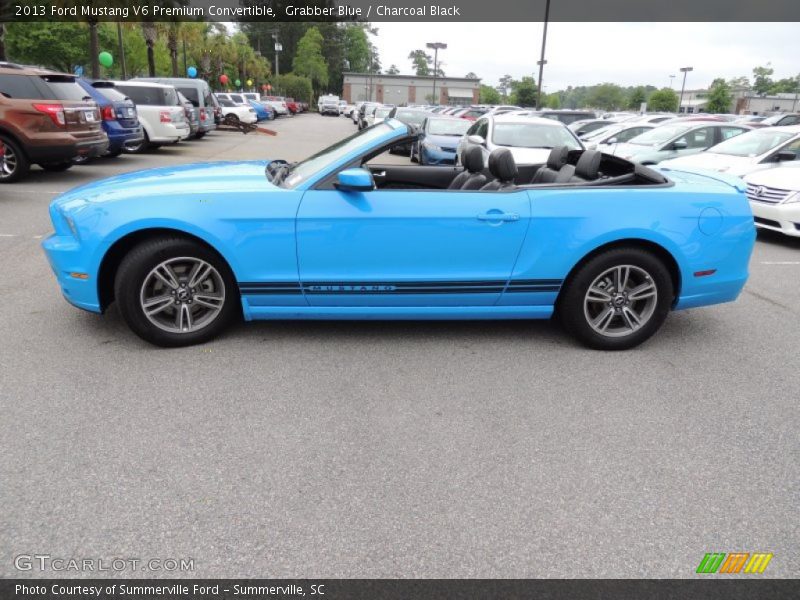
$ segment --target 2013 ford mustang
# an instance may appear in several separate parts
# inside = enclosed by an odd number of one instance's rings
[[[756,232],[742,181],[726,175],[652,169],[591,150],[554,149],[546,165],[516,165],[507,147],[492,151],[487,169],[481,152],[466,152],[460,167],[379,164],[382,153],[413,141],[416,131],[391,118],[345,139],[297,164],[280,161],[209,163],[161,168],[122,175],[74,189],[55,199],[49,208],[55,231],[42,244],[66,300],[80,308],[101,314],[114,301],[133,332],[159,346],[180,346],[208,341],[235,319],[542,319],[557,315],[568,331],[590,348],[628,349],[656,333],[670,311],[735,300],[745,283]]]

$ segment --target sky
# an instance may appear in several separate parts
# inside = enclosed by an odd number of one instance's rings
[[[800,71],[800,23],[569,23],[549,23],[543,84],[547,93],[573,86],[610,82],[622,85],[648,85],[681,89],[680,67],[691,66],[695,70],[687,75],[686,89],[705,88],[717,77],[731,78],[744,75],[752,78],[752,67],[770,64],[775,70],[774,79],[796,76]],[[413,73],[408,55],[411,50],[425,47],[425,42],[445,42],[449,47],[439,53],[446,76],[463,76],[473,71],[487,84],[495,86],[502,75],[510,74],[516,79],[529,74],[539,75],[537,63],[541,50],[542,23],[384,23],[372,23],[380,29],[373,41],[378,48],[383,69],[395,63],[403,74]]]

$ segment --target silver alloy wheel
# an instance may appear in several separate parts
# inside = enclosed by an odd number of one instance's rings
[[[651,275],[641,268],[633,265],[619,265],[606,270],[593,281],[584,298],[584,313],[588,323],[595,332],[607,337],[624,337],[642,328],[650,319],[655,311],[658,298],[656,285]]]
[[[145,278],[140,291],[140,306],[148,320],[162,330],[173,333],[188,333],[200,330],[212,323],[220,313],[225,301],[225,285],[220,273],[210,264],[202,259],[191,257],[180,257],[167,260],[156,266]]]
[[[18,159],[11,146],[7,144],[0,144],[4,147],[4,152],[0,158],[0,178],[6,178],[11,176],[16,171],[18,163]]]

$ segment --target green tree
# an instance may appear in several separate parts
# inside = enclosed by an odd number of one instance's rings
[[[590,106],[604,110],[617,110],[625,106],[625,95],[621,87],[612,83],[604,83],[593,87],[586,100]]]
[[[396,65],[392,64],[386,71],[386,74],[391,75],[395,75],[400,73],[399,69]]]
[[[296,74],[307,77],[311,80],[315,90],[319,91],[328,84],[329,75],[327,66],[322,52],[323,38],[319,30],[315,27],[311,27],[300,40],[297,47],[297,53],[293,62],[293,69]]]
[[[748,76],[739,76],[730,79],[728,83],[731,88],[750,88],[750,82]]]
[[[784,93],[795,93],[800,87],[800,75],[795,77],[785,78],[775,81],[770,89],[769,93],[773,94]]]
[[[648,102],[648,108],[653,111],[662,112],[676,112],[678,108],[679,99],[675,91],[670,88],[661,88],[663,89],[653,92],[651,95]]]
[[[733,96],[729,84],[722,78],[716,78],[710,87],[706,107],[706,111],[710,113],[726,113],[730,111],[733,100]]]
[[[466,80],[467,79],[479,79],[479,78],[474,72],[470,72],[465,75]]]
[[[502,96],[503,100],[507,100],[509,91],[511,87],[513,80],[512,76],[509,73],[500,78],[497,86],[498,90]]]
[[[423,50],[419,49],[409,53],[408,58],[412,61],[412,65],[416,75],[419,76],[425,76],[430,75],[430,64],[432,61],[432,57]]]
[[[272,84],[274,89],[278,91],[281,95],[312,103],[313,93],[313,88],[311,80],[307,77],[297,75],[293,73],[279,75],[272,78]]]
[[[509,99],[512,104],[531,107],[536,105],[537,97],[537,89],[535,79],[530,76],[524,76],[518,81],[511,82],[512,92]]]
[[[645,87],[639,86],[632,90],[628,99],[627,108],[634,111],[639,111],[642,103],[646,102],[646,96]]]
[[[753,81],[752,88],[758,95],[768,94],[773,84],[771,77],[774,73],[774,70],[768,62],[766,66],[758,66],[753,69]]]
[[[557,110],[561,108],[561,102],[559,93],[552,93],[547,96],[546,101],[547,108]]]
[[[502,100],[499,92],[494,88],[490,86],[481,84],[479,94],[479,102],[482,104],[500,104]]]

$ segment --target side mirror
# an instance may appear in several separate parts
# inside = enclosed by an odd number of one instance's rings
[[[334,185],[338,190],[346,192],[362,192],[371,191],[375,189],[374,179],[370,171],[363,168],[346,169],[338,173],[337,180]]]
[[[688,148],[688,143],[684,140],[679,140],[674,142],[672,146],[674,150],[682,150]]]
[[[618,139],[615,137],[613,137],[602,143],[606,144],[610,144],[609,145],[618,143]]]
[[[784,150],[778,152],[776,156],[777,161],[781,162],[788,161],[793,161],[797,159],[797,155],[793,152],[788,150]]]
[[[469,143],[481,146],[485,146],[485,141],[483,137],[476,135],[471,135],[466,138]]]

